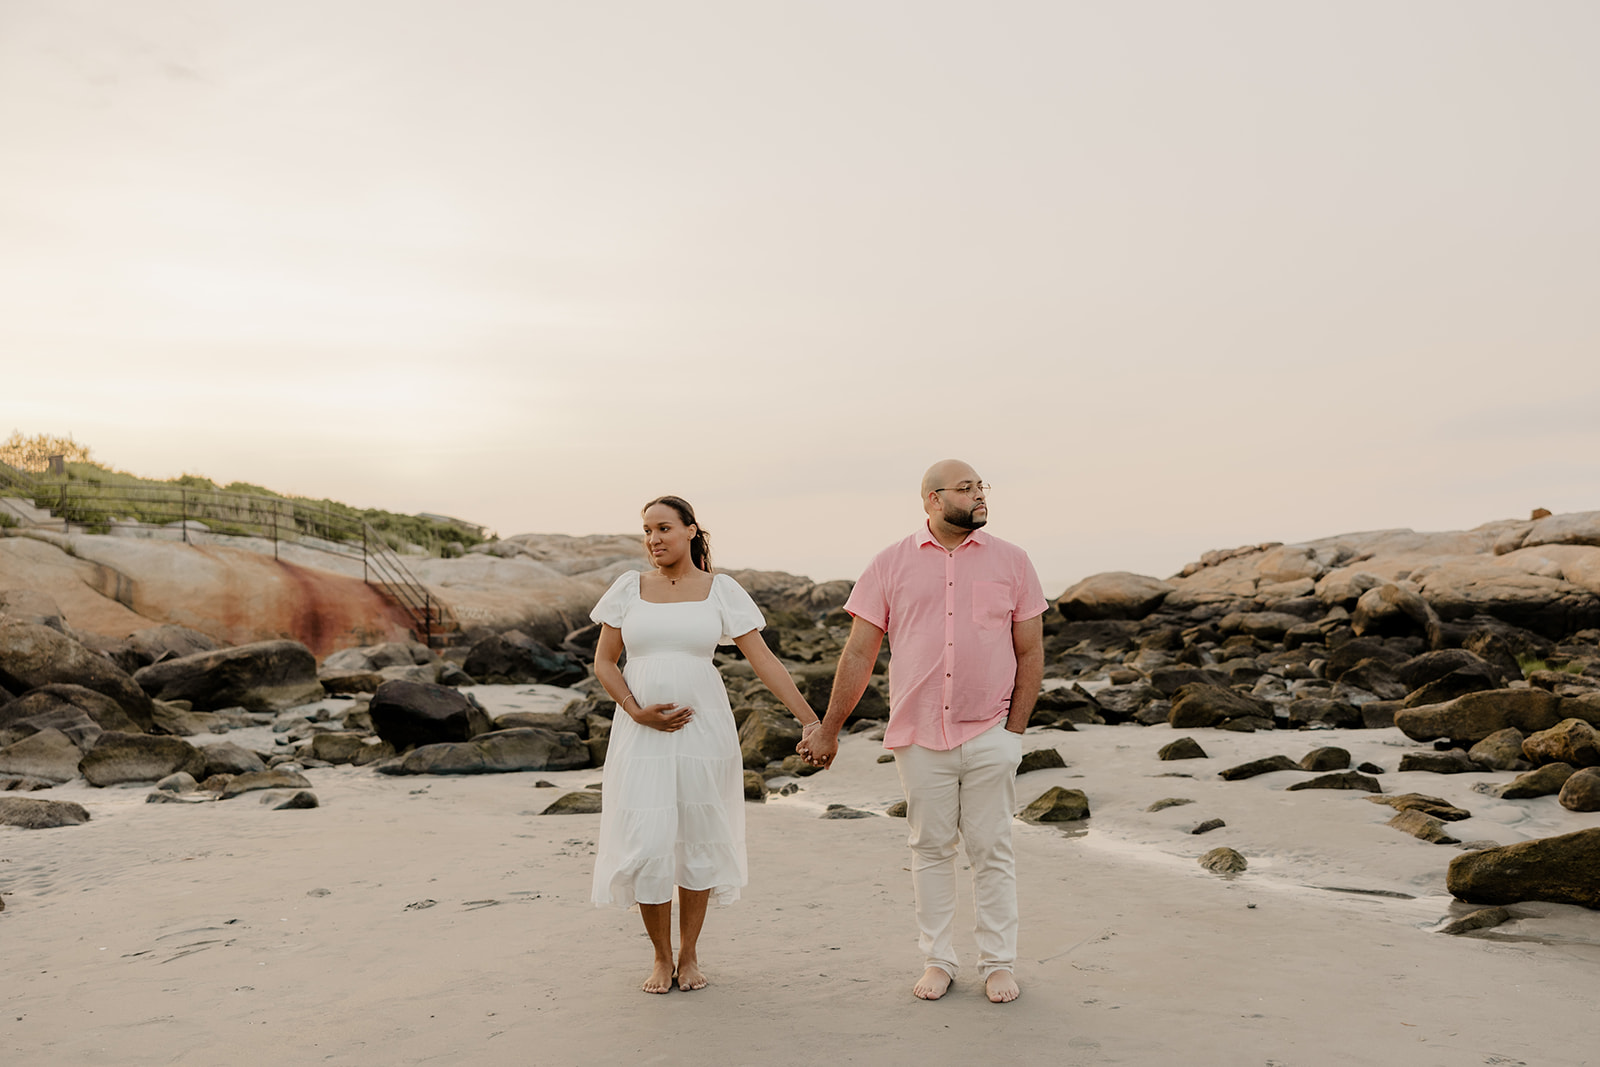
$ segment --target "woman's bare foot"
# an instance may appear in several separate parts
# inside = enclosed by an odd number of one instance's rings
[[[698,990],[707,987],[707,980],[694,961],[686,961],[680,960],[677,973],[678,989],[685,991]]]
[[[656,961],[650,975],[642,985],[642,990],[648,993],[661,994],[669,992],[673,987],[673,970],[670,962]]]
[[[1006,970],[997,970],[990,973],[985,982],[986,993],[990,1001],[996,1003],[1006,1003],[1017,999],[1020,995],[1020,989],[1012,973]]]
[[[952,976],[941,967],[929,965],[914,987],[914,995],[920,999],[932,1001],[942,998],[948,990],[952,981]]]

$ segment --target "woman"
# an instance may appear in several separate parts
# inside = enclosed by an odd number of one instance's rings
[[[595,904],[638,905],[654,949],[654,967],[641,988],[649,993],[702,989],[707,983],[697,961],[697,942],[710,897],[731,903],[747,880],[742,756],[726,690],[711,658],[716,645],[732,640],[764,683],[801,722],[805,739],[820,721],[758,633],[765,620],[749,595],[728,575],[711,573],[708,539],[686,500],[664,495],[643,508],[644,543],[654,570],[621,574],[590,614],[602,627],[594,662],[595,676],[618,707],[608,748],[593,893]],[[670,940],[673,888],[677,887],[681,947],[675,964]],[[617,665],[624,648],[628,652],[625,671]]]

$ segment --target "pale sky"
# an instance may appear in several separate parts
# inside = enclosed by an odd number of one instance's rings
[[[509,533],[631,531],[644,499],[674,491],[696,503],[720,563],[847,578],[921,519],[916,486],[929,462],[957,455],[992,482],[990,530],[1029,549],[1049,594],[1102,569],[1169,575],[1206,549],[1388,527],[1443,529],[1600,503],[1600,4],[1577,2],[894,2],[346,0],[0,0],[0,432],[73,434],[107,464],[157,478],[189,472],[388,509],[450,513]]]

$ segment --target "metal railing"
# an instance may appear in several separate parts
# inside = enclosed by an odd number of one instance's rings
[[[331,508],[287,499],[213,489],[170,486],[100,484],[82,480],[61,482],[37,480],[0,463],[0,484],[50,513],[66,533],[74,526],[105,533],[119,527],[174,529],[186,544],[203,532],[270,539],[276,559],[282,542],[362,561],[363,580],[378,589],[401,607],[412,621],[423,644],[455,628],[454,616],[412,575],[382,535],[364,520],[336,513]]]

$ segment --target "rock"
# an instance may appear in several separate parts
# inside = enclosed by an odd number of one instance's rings
[[[1220,771],[1218,776],[1227,781],[1238,781],[1277,771],[1301,769],[1296,763],[1283,754],[1258,759]]]
[[[744,775],[744,797],[748,801],[764,802],[769,791],[762,773],[752,770],[745,770]]]
[[[299,790],[285,800],[275,805],[273,810],[289,810],[317,808],[320,804],[314,792],[307,790]]]
[[[1442,752],[1415,752],[1407,753],[1402,756],[1399,768],[1400,772],[1417,771],[1441,774],[1454,774],[1480,770],[1468,757],[1465,752],[1458,748]]]
[[[1130,684],[1114,685],[1099,691],[1095,696],[1102,717],[1107,724],[1115,724],[1131,721],[1138,711],[1157,696],[1156,691],[1143,681]]]
[[[760,771],[770,762],[779,761],[794,753],[801,736],[801,730],[793,716],[783,709],[776,709],[764,705],[753,708],[738,731],[744,768]]]
[[[1161,696],[1170,698],[1176,694],[1182,687],[1191,683],[1200,682],[1219,687],[1226,687],[1228,683],[1227,676],[1216,671],[1207,669],[1181,665],[1172,665],[1156,668],[1150,674],[1149,683]]]
[[[482,708],[457,690],[436,684],[390,680],[378,688],[368,706],[375,732],[398,751],[414,746],[468,741],[493,729],[493,722]]]
[[[236,775],[230,778],[220,792],[220,798],[225,800],[234,798],[248,792],[273,789],[310,789],[311,783],[302,774],[280,768],[270,770]]]
[[[1593,827],[1558,836],[1530,840],[1455,857],[1448,866],[1447,887],[1455,897],[1471,903],[1501,905],[1534,899],[1600,909],[1600,827]]]
[[[1469,749],[1467,755],[1472,762],[1485,769],[1499,771],[1527,769],[1532,765],[1522,757],[1523,734],[1513,726],[1492,734]]]
[[[19,792],[30,792],[54,788],[58,783],[54,781],[30,776],[0,776],[0,792],[12,791]]]
[[[1522,754],[1533,764],[1565,763],[1575,767],[1587,767],[1600,766],[1600,734],[1589,723],[1577,718],[1568,718],[1549,728],[1527,737],[1522,746]]]
[[[0,797],[0,825],[6,825],[27,829],[53,828],[81,824],[90,820],[89,812],[80,805],[73,802],[17,797]]]
[[[1369,761],[1365,761],[1357,765],[1356,769],[1364,773],[1372,775],[1378,775],[1386,773],[1384,768]]]
[[[91,785],[100,787],[129,782],[154,782],[178,771],[185,771],[198,777],[204,771],[204,757],[196,748],[178,738],[106,731],[99,736],[80,764],[80,770]]]
[[[1069,620],[1142,619],[1156,609],[1174,588],[1172,584],[1155,578],[1126,572],[1107,572],[1085,578],[1067,589],[1057,600],[1057,610]]]
[[[1387,729],[1395,726],[1395,715],[1403,706],[1401,702],[1393,701],[1370,701],[1359,706],[1361,722],[1360,727],[1367,729]]]
[[[327,694],[344,694],[373,693],[385,680],[380,673],[367,671],[331,671],[324,669],[318,673],[318,679]]]
[[[1219,818],[1213,818],[1201,822],[1188,831],[1191,835],[1201,835],[1226,826],[1225,821]]]
[[[556,732],[535,727],[491,732],[465,742],[450,742],[420,746],[398,760],[380,765],[382,773],[403,775],[426,774],[472,774],[575,769],[589,765],[589,748],[574,734]]]
[[[198,788],[198,784],[194,776],[186,772],[177,772],[155,782],[155,789],[159,791],[177,794],[185,794],[193,792]]]
[[[1511,920],[1511,913],[1501,906],[1473,911],[1442,926],[1437,932],[1452,935],[1459,935],[1478,930],[1492,928]]]
[[[1402,709],[1395,715],[1395,723],[1408,737],[1422,742],[1445,737],[1459,745],[1470,746],[1507,727],[1515,727],[1527,734],[1549,729],[1562,720],[1563,698],[1539,689],[1499,689],[1468,694],[1445,704]]]
[[[1221,874],[1239,873],[1247,869],[1247,862],[1244,856],[1233,849],[1226,847],[1220,847],[1207,852],[1199,858],[1198,862],[1206,870]]]
[[[1019,813],[1019,817],[1030,822],[1047,823],[1079,820],[1090,816],[1089,802],[1084,791],[1057,786],[1053,787],[1029,804]]]
[[[1433,609],[1419,593],[1392,583],[1386,583],[1361,593],[1351,619],[1351,627],[1358,636],[1377,634],[1417,634],[1426,635],[1437,629],[1439,620]]]
[[[1338,728],[1360,728],[1365,725],[1361,709],[1345,701],[1314,697],[1305,697],[1293,701],[1288,707],[1287,725],[1296,729],[1310,726],[1321,725]]]
[[[1016,771],[1018,775],[1044,769],[1063,768],[1067,766],[1056,748],[1042,748],[1027,752],[1022,757]]]
[[[1193,738],[1183,737],[1167,744],[1158,751],[1158,758],[1163,761],[1170,761],[1200,758],[1209,758],[1201,746]]]
[[[1271,721],[1273,712],[1270,704],[1238,693],[1232,690],[1204,683],[1191,683],[1180,688],[1173,699],[1169,722],[1174,729],[1193,729],[1219,726],[1233,719],[1263,717]]]
[[[894,803],[885,810],[885,815],[892,818],[907,818],[907,802],[903,799]]]
[[[203,746],[199,750],[204,758],[204,769],[201,777],[208,777],[214,774],[243,774],[266,770],[265,762],[258,754],[231,742],[221,742]]]
[[[1396,668],[1413,657],[1395,647],[1391,647],[1384,639],[1377,637],[1357,637],[1331,649],[1324,668],[1324,676],[1331,681],[1338,681],[1344,673],[1363,661],[1369,659],[1380,660]]]
[[[822,769],[810,763],[797,753],[793,753],[776,764],[769,764],[764,776],[776,776],[806,777],[817,773]]]
[[[7,618],[0,618],[0,686],[21,693],[40,687],[61,684],[79,686],[111,698],[141,731],[149,731],[153,726],[151,700],[132,678],[108,659],[91,651],[72,639],[48,627]]]
[[[1335,771],[1350,768],[1351,758],[1349,751],[1342,748],[1329,746],[1313,749],[1299,761],[1299,768],[1309,771]]]
[[[1321,775],[1312,779],[1297,782],[1286,787],[1286,791],[1296,791],[1316,789],[1359,790],[1375,793],[1382,793],[1381,784],[1375,779],[1359,772],[1347,770]]]
[[[309,758],[333,765],[346,765],[363,766],[396,756],[396,752],[391,744],[380,739],[375,741],[360,733],[352,731],[332,731],[314,734],[304,752]]]
[[[146,732],[113,698],[82,686],[67,684],[52,684],[37,688],[0,708],[0,737],[8,730],[30,732],[49,727],[60,729],[82,747],[88,747],[103,729],[131,733]]]
[[[257,712],[275,712],[320,699],[325,694],[316,676],[316,661],[309,648],[295,641],[276,639],[166,660],[138,670],[134,678],[152,698],[165,701],[188,700],[194,709],[205,711],[238,706]]]
[[[873,813],[859,809],[852,808],[845,805],[837,804],[829,804],[825,810],[819,817],[823,819],[856,819],[873,817]]]
[[[1401,810],[1386,824],[1426,842],[1440,844],[1458,844],[1460,840],[1449,835],[1444,829],[1444,824],[1441,820],[1414,809]]]
[[[1527,799],[1558,794],[1577,769],[1570,765],[1559,763],[1545,765],[1523,774],[1511,782],[1493,789],[1490,795],[1500,799]]]
[[[1562,807],[1575,812],[1591,812],[1600,811],[1600,767],[1589,766],[1581,769],[1572,774],[1563,785],[1558,796],[1558,800]]]
[[[1187,805],[1195,802],[1189,798],[1169,797],[1154,802],[1145,810],[1151,814],[1172,807]]]
[[[1457,672],[1480,673],[1496,684],[1485,688],[1498,687],[1503,681],[1503,672],[1476,654],[1463,648],[1449,648],[1421,653],[1395,666],[1395,674],[1408,690],[1417,690]]]
[[[1029,721],[1029,726],[1049,726],[1071,728],[1073,724],[1098,724],[1104,722],[1098,703],[1080,686],[1076,684],[1070,687],[1043,690],[1037,699]]]
[[[77,777],[82,753],[72,738],[57,729],[45,729],[0,750],[0,775],[26,776],[64,782]]]
[[[431,662],[438,657],[421,644],[414,647],[400,642],[386,642],[374,645],[346,648],[332,653],[322,661],[321,670],[325,672],[375,672],[388,667],[420,665]]]
[[[1399,811],[1414,810],[1447,821],[1463,820],[1472,817],[1470,812],[1450,804],[1441,798],[1415,793],[1409,793],[1391,796],[1373,796],[1367,798],[1370,802],[1387,805]]]
[[[588,675],[582,661],[573,656],[550,648],[521,631],[513,630],[481,640],[474,645],[460,668],[484,684],[522,684],[531,683],[569,686],[581,681]]]
[[[1406,689],[1395,675],[1392,667],[1384,660],[1374,657],[1370,657],[1359,662],[1339,675],[1338,680],[1342,685],[1359,689],[1373,694],[1381,700],[1399,700],[1406,697]]]
[[[1499,688],[1502,682],[1497,673],[1485,666],[1459,669],[1427,683],[1406,696],[1403,706],[1414,707],[1447,702],[1469,693],[1485,691]]]
[[[588,729],[587,719],[568,714],[564,709],[560,712],[539,712],[517,711],[505,713],[493,719],[494,729],[499,730],[527,727],[539,727],[559,732],[570,732],[584,738]]]
[[[567,793],[553,801],[539,814],[548,815],[598,814],[601,812],[602,797],[598,791],[575,791]]]
[[[45,626],[67,635],[68,628],[58,603],[48,594],[31,589],[0,589],[0,617],[7,616],[18,621]]]
[[[160,661],[216,650],[223,646],[206,634],[177,624],[167,624],[136,631],[125,640],[121,654],[115,657],[130,675],[139,669]]]

